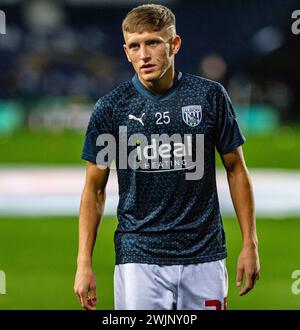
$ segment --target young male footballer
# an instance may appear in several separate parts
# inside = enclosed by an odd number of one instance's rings
[[[85,309],[95,309],[97,301],[96,288],[96,278],[92,265],[92,254],[105,202],[105,189],[109,174],[109,165],[113,159],[116,163],[119,187],[119,201],[117,213],[119,223],[114,236],[116,259],[114,274],[114,297],[115,309],[191,310],[214,309],[225,309],[228,287],[225,260],[227,256],[224,233],[217,194],[215,171],[215,148],[220,155],[226,170],[232,199],[242,233],[242,247],[237,263],[236,285],[241,286],[240,295],[244,295],[252,289],[259,276],[260,270],[256,230],[253,193],[241,146],[245,140],[239,128],[231,102],[223,86],[216,82],[176,70],[173,59],[180,49],[182,39],[176,34],[175,17],[171,10],[161,5],[147,4],[132,9],[123,20],[124,48],[128,61],[132,63],[135,73],[134,77],[98,100],[91,115],[86,134],[82,157],[86,162],[86,180],[82,195],[79,222],[79,235],[78,264],[74,287],[75,292]]]

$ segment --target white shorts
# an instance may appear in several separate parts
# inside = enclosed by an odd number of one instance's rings
[[[226,267],[225,259],[218,261],[203,263],[184,265],[179,265],[163,266],[152,264],[126,263],[115,266],[114,275],[114,301],[116,310],[185,310],[226,309],[226,304],[228,288],[228,277]]]

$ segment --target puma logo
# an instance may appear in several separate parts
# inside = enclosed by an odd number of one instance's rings
[[[135,120],[138,121],[144,126],[144,124],[142,120],[142,119],[145,114],[144,112],[140,118],[139,118],[131,114],[129,114],[129,119]]]

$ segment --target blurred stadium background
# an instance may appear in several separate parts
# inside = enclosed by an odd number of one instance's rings
[[[73,292],[77,247],[77,218],[81,193],[85,175],[85,164],[80,158],[86,125],[93,105],[99,97],[121,82],[131,77],[133,73],[122,52],[121,20],[130,8],[145,2],[118,0],[68,0],[62,1],[38,0],[0,0],[0,9],[6,13],[6,34],[0,34],[0,269],[6,273],[6,295],[0,295],[0,309],[81,309]],[[299,253],[300,211],[300,35],[294,35],[291,30],[293,10],[300,9],[299,2],[293,0],[205,1],[162,0],[158,3],[169,5],[177,16],[177,31],[183,38],[182,50],[176,59],[176,66],[181,70],[202,75],[223,83],[228,90],[247,141],[244,147],[245,157],[253,178],[257,210],[257,223],[261,254],[262,274],[256,288],[246,296],[240,298],[234,284],[236,260],[241,244],[239,229],[230,200],[225,175],[218,158],[218,184],[228,244],[229,309],[300,309],[300,296],[292,293],[292,272],[300,267]],[[95,250],[94,265],[98,281],[99,309],[113,309],[113,286],[112,279],[114,263],[113,234],[116,225],[115,210],[117,202],[116,176],[113,170],[110,178],[105,216]]]

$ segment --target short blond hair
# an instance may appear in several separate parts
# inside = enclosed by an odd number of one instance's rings
[[[130,33],[147,31],[160,31],[166,28],[174,28],[172,29],[176,34],[176,21],[175,16],[172,11],[168,8],[162,5],[152,4],[145,4],[134,8],[127,14],[122,23],[122,29],[123,33],[128,32]]]

